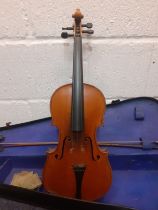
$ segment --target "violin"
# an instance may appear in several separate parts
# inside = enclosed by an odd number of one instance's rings
[[[73,198],[89,200],[95,200],[103,196],[109,190],[112,180],[112,172],[108,157],[108,151],[101,151],[98,146],[96,140],[96,130],[102,123],[106,106],[105,102],[105,98],[102,92],[94,86],[83,83],[83,74],[82,51],[82,34],[85,33],[92,34],[93,32],[91,23],[84,24],[80,23],[83,16],[78,8],[72,16],[74,19],[73,27],[62,28],[65,30],[73,30],[73,34],[70,36],[66,31],[61,34],[62,38],[66,38],[73,36],[74,40],[73,59],[73,75],[72,84],[67,84],[57,89],[51,97],[50,108],[53,123],[59,130],[59,139],[57,147],[54,151],[49,152],[43,170],[43,184],[46,191],[64,196],[73,197]],[[83,27],[87,27],[87,30],[83,30]]]

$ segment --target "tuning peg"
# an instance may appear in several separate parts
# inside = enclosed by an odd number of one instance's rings
[[[74,34],[69,34],[66,32],[62,32],[61,35],[62,38],[66,39],[66,38],[74,36],[72,35]]]
[[[62,27],[62,30],[73,30],[75,28],[71,27],[64,27],[66,28]]]
[[[82,27],[92,28],[93,26],[93,24],[92,23],[88,23],[86,24],[82,24]]]
[[[82,33],[93,34],[94,32],[94,30],[83,30]]]

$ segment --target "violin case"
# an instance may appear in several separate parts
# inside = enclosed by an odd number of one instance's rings
[[[39,146],[17,147],[8,148],[0,147],[0,209],[58,209],[92,209],[120,210],[126,209],[149,210],[158,210],[158,123],[158,101],[155,99],[147,97],[140,97],[138,98],[130,99],[123,101],[113,101],[112,104],[107,105],[107,109],[105,115],[104,125],[97,130],[97,140],[103,142],[129,142],[134,143],[141,142],[141,147],[105,147],[109,152],[109,158],[113,173],[113,179],[111,189],[100,199],[95,202],[91,202],[68,198],[63,197],[56,195],[47,194],[42,187],[34,191],[11,186],[10,183],[14,173],[24,170],[37,172],[41,176],[43,167],[46,159],[46,153],[51,146]],[[58,131],[56,127],[52,126],[50,117],[38,120],[21,124],[10,126],[0,128],[1,141],[5,142],[30,142],[57,141]]]

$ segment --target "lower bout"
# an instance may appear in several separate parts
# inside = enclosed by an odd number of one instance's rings
[[[109,189],[112,183],[112,171],[111,167],[109,163],[105,164],[105,163],[104,159],[102,162],[104,162],[104,165],[96,163],[96,165],[94,164],[93,166],[87,167],[87,170],[84,175],[82,185],[82,199],[89,200],[95,200],[101,198]]]
[[[84,164],[77,164],[75,165],[72,163],[67,164],[62,161],[57,160],[55,164],[51,164],[46,166],[43,172],[43,178],[44,187],[46,191],[64,196],[88,200],[94,200],[98,199],[104,195],[109,189],[111,185],[112,179],[112,171],[109,162],[106,163],[105,159],[103,158],[102,160],[96,161],[91,161],[88,166],[88,163]]]

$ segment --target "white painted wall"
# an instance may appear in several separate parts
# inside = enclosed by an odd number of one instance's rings
[[[71,15],[76,8],[80,8],[85,17],[83,22],[93,22],[95,34],[90,38],[83,39],[83,47],[84,81],[92,84],[100,88],[109,100],[118,98],[122,99],[131,97],[142,96],[147,96],[158,97],[158,0],[83,0],[9,0],[0,0],[0,126],[4,126],[6,122],[19,123],[50,116],[49,109],[49,99],[54,90],[63,84],[71,82],[72,68],[72,39],[64,40],[60,39],[61,29],[62,26],[71,26],[72,22]]]

